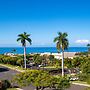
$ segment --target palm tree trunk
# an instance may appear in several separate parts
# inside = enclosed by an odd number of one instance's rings
[[[26,47],[24,45],[24,64],[26,70]]]
[[[44,71],[44,59],[42,59],[42,63],[43,67],[42,65]]]
[[[62,49],[62,78],[64,75],[64,51]]]

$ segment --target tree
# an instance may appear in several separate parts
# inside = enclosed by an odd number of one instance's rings
[[[87,62],[83,64],[81,68],[82,73],[90,74],[90,59],[86,61]]]
[[[87,57],[83,59],[85,61],[83,62],[82,63],[80,68],[81,72],[79,75],[79,80],[84,81],[90,84],[90,57]]]
[[[81,57],[75,57],[74,59],[73,57],[72,64],[74,68],[79,68],[80,68],[80,67],[83,62],[83,58]]]
[[[65,89],[70,87],[70,82],[69,78],[65,77],[57,76],[59,77],[53,77],[52,80],[51,84],[54,89],[55,90],[65,90]]]
[[[48,58],[51,64],[52,65],[53,65],[54,57],[54,55],[49,55]]]
[[[24,60],[25,70],[26,68],[26,42],[27,40],[30,44],[31,45],[32,40],[29,38],[30,34],[27,34],[25,31],[23,34],[19,34],[18,37],[17,41],[20,41],[24,49]]]
[[[40,65],[42,62],[42,56],[41,58],[40,54],[36,54],[33,56],[33,60],[35,64],[36,65]]]
[[[19,65],[22,67],[24,67],[22,65],[24,64],[23,59],[24,58],[18,58],[17,63]]]
[[[87,44],[88,52],[90,52],[90,44]]]
[[[56,47],[59,53],[60,53],[60,49],[62,52],[62,76],[64,76],[64,50],[68,48],[69,43],[67,38],[68,34],[66,33],[58,32],[58,36],[54,38],[54,42],[56,42]]]
[[[50,82],[52,82],[50,80],[52,79],[50,74],[48,72],[40,70],[29,70],[31,71],[24,72],[16,75],[13,80],[15,84],[16,83],[19,84],[21,87],[30,85],[31,84],[36,87],[36,90],[40,90],[41,89],[42,90],[47,87],[50,86]]]
[[[67,58],[66,57],[64,62],[66,67],[70,69],[71,68],[73,68],[72,60],[73,59]]]
[[[19,84],[21,86],[27,86],[31,84],[32,85],[36,87],[36,90],[43,90],[48,87],[54,90],[64,90],[70,86],[70,82],[68,78],[66,77],[62,77],[60,76],[56,77],[52,75],[45,71],[41,70],[31,70],[26,72],[20,73],[18,74],[14,77],[13,82]]]

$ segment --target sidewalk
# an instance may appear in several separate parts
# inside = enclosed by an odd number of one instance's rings
[[[71,84],[83,86],[90,87],[90,85],[88,84],[87,84],[75,83],[74,82]]]

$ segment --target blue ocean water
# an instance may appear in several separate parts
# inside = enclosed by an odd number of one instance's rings
[[[54,47],[27,47],[26,51],[27,55],[29,53],[40,53],[47,52],[56,53],[57,51],[58,50]],[[14,48],[16,50],[15,53],[19,54],[23,54],[23,47],[0,47],[0,54],[8,53],[9,52],[13,52]],[[87,47],[70,47],[66,50],[64,51],[68,52],[84,52],[88,51]]]

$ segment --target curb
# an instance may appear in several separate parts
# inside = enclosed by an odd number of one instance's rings
[[[16,88],[18,90],[22,90],[24,89]]]

